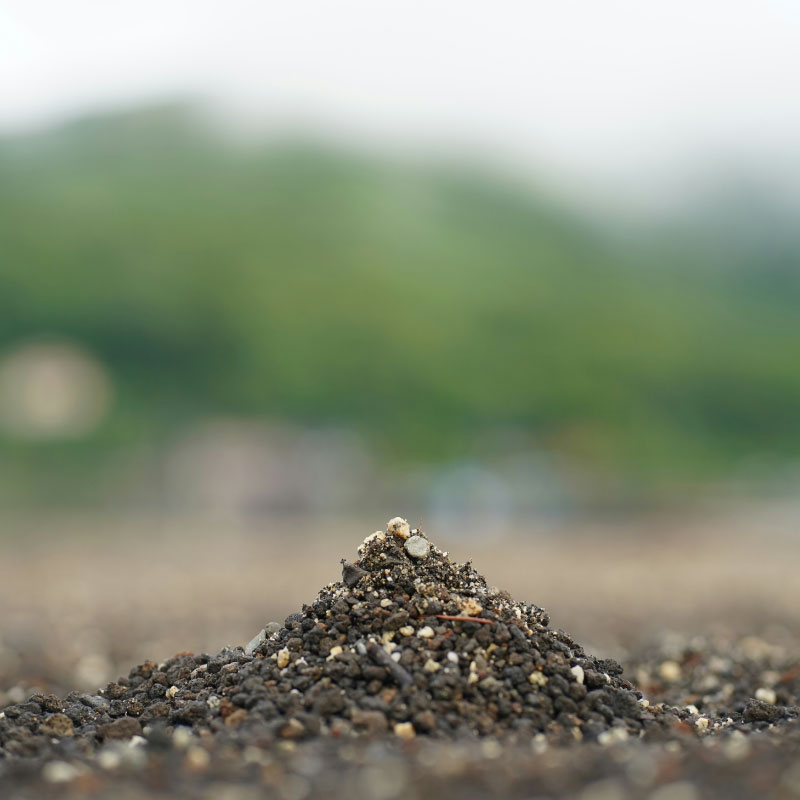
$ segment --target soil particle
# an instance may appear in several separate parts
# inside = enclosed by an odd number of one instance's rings
[[[101,738],[107,740],[128,739],[135,735],[141,734],[142,730],[141,723],[136,719],[128,717],[122,717],[99,727],[98,732]]]
[[[45,735],[55,737],[70,737],[74,736],[74,726],[72,720],[64,714],[58,713],[49,716],[40,726],[40,732]]]
[[[424,558],[428,553],[430,545],[426,539],[418,535],[414,535],[407,539],[405,543],[404,548],[408,554],[414,558],[419,559]]]

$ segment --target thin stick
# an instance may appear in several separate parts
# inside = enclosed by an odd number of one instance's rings
[[[434,617],[446,620],[464,622],[474,622],[486,624],[494,624],[494,620],[487,619],[478,617],[458,616],[439,614],[435,614]]]

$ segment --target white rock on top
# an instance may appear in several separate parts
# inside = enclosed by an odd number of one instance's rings
[[[410,534],[410,525],[406,520],[400,517],[395,517],[389,521],[387,528],[387,532],[405,540],[409,538]]]
[[[404,546],[409,555],[415,558],[420,559],[428,555],[430,544],[426,539],[418,535],[414,535],[407,539]]]

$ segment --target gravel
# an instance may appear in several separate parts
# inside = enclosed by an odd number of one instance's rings
[[[770,785],[800,787],[792,768],[800,739],[797,702],[800,675],[789,655],[749,636],[737,642],[662,637],[631,661],[632,684],[614,660],[594,658],[565,632],[551,629],[546,611],[489,586],[470,564],[457,564],[399,517],[361,543],[356,563],[343,562],[342,580],[323,587],[315,599],[280,623],[268,623],[245,648],[227,648],[214,655],[180,654],[161,663],[144,662],[97,694],[34,695],[0,713],[0,777],[21,797],[39,782],[63,786],[93,778],[112,795],[123,787],[134,797],[156,762],[171,776],[160,788],[203,796],[215,782],[278,787],[282,796],[436,796],[446,789],[462,796],[569,796],[581,787],[581,797],[700,797],[692,782],[711,772],[730,797],[746,796],[747,782],[730,778],[755,759],[771,762]],[[727,769],[725,780],[707,767],[712,761]]]

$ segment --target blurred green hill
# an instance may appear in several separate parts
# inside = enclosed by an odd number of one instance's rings
[[[755,457],[778,463],[800,457],[800,246],[788,231],[767,242],[731,231],[706,235],[696,225],[626,233],[586,220],[532,190],[454,165],[364,157],[298,141],[236,145],[207,131],[186,109],[169,107],[80,121],[49,132],[0,140],[0,345],[49,336],[81,343],[107,367],[117,400],[108,419],[91,436],[73,442],[31,444],[6,436],[2,443],[6,469],[34,472],[43,465],[101,464],[110,454],[143,441],[157,442],[177,427],[209,414],[264,416],[305,424],[350,426],[398,463],[471,457],[496,440],[549,453],[586,472],[612,476],[633,495],[681,491],[686,486],[724,478]]]

